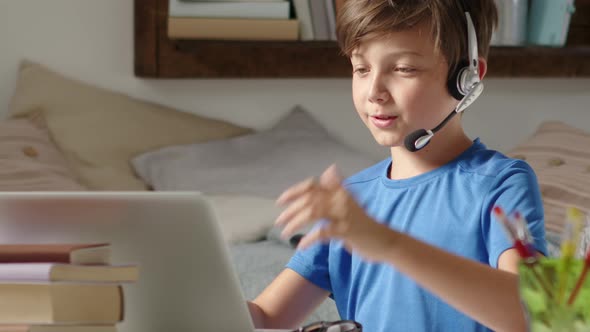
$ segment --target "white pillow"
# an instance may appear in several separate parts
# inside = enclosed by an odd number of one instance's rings
[[[341,143],[334,138],[308,113],[298,106],[271,129],[253,134],[238,137],[188,145],[178,145],[144,153],[133,159],[132,163],[140,177],[156,190],[194,190],[211,194],[243,194],[274,198],[290,186],[309,177],[319,175],[329,166],[335,162],[345,176],[353,174],[375,163],[376,160]]]
[[[219,221],[223,235],[228,243],[233,244],[252,242],[264,239],[274,223],[280,212],[280,208],[276,206],[275,201],[271,199],[245,195],[206,195],[212,206]]]

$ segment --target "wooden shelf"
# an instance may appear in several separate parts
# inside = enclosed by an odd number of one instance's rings
[[[336,42],[257,42],[186,40],[171,40],[166,36],[167,0],[135,0],[135,74],[140,77],[161,78],[325,78],[350,77],[351,71],[349,60],[341,54]],[[534,47],[492,47],[488,61],[489,65],[488,77],[590,77],[590,0],[576,0],[577,12],[573,15],[567,45],[562,48]]]
[[[514,48],[506,47],[492,47],[488,61],[489,70],[488,75],[492,77],[590,77],[590,45],[576,45],[559,48],[537,47],[518,47]]]

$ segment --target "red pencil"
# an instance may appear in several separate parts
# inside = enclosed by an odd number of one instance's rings
[[[590,250],[589,248],[585,258],[584,265],[583,269],[569,298],[567,303],[571,306],[574,302],[586,278],[587,273],[590,268]]]

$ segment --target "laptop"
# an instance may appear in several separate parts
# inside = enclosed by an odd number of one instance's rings
[[[192,192],[0,192],[0,243],[66,243],[109,242],[112,246],[112,264],[137,263],[140,268],[139,282],[123,285],[125,314],[123,322],[116,325],[121,332],[160,332],[167,331],[184,332],[205,331],[228,332],[250,332],[255,331],[229,252],[212,209],[205,196]]]

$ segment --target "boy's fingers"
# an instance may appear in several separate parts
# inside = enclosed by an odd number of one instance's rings
[[[351,197],[348,191],[342,187],[341,187],[332,193],[329,203],[331,207],[330,211],[330,217],[337,220],[341,220],[345,219],[350,215],[349,211],[354,207],[350,205],[356,202],[348,197]]]
[[[282,226],[285,224],[297,214],[299,213],[305,208],[311,204],[313,200],[315,195],[310,193],[301,195],[288,206],[277,218],[275,222],[275,226]]]
[[[311,222],[320,219],[314,216],[316,214],[313,208],[308,206],[300,211],[291,218],[281,233],[281,238],[287,238],[291,236],[299,229],[305,226]]]
[[[289,188],[280,195],[276,202],[278,205],[282,205],[292,200],[296,197],[309,191],[313,189],[317,184],[314,178],[310,178],[297,184]]]
[[[293,186],[289,188],[280,195],[276,202],[278,205],[282,205],[307,192],[314,189],[318,185],[318,181],[312,177]],[[326,169],[319,179],[319,184],[327,189],[335,189],[340,185],[342,181],[342,177],[339,171],[334,164]]]
[[[326,169],[320,177],[319,181],[322,186],[328,189],[334,189],[338,187],[341,183],[342,181],[342,177],[339,170],[338,169],[335,164],[333,164]]]
[[[323,242],[327,242],[330,238],[325,226],[317,229],[316,230],[309,233],[302,238],[298,244],[297,249],[299,250],[303,250],[307,248],[313,244],[318,241]]]

